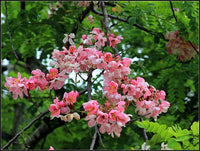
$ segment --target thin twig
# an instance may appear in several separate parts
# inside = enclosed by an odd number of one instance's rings
[[[171,0],[170,0],[170,4],[172,12],[176,22],[177,22],[177,18],[176,18],[175,14]]]
[[[198,55],[199,55],[198,51],[197,50],[191,42],[190,40],[189,42],[190,44]]]
[[[16,53],[12,42],[12,39],[10,31],[8,19],[7,8],[7,1],[5,1],[5,3],[6,13],[5,11],[6,15],[7,27],[10,39],[11,46],[14,54],[17,60],[18,59],[19,61],[19,58]]]
[[[9,141],[6,145],[1,148],[1,150],[3,150],[10,146],[11,144],[12,143],[19,137],[21,133],[25,131],[29,128],[37,121],[42,117],[50,111],[48,110],[47,110],[42,113],[28,124],[25,128],[22,128],[24,129],[19,132],[10,140]]]
[[[79,72],[78,74],[82,80],[86,81],[80,74]]]
[[[105,147],[102,140],[101,135],[98,129],[97,125],[94,126],[96,126],[95,129],[97,126],[97,132],[99,136],[100,141],[103,148],[105,149]]]
[[[150,113],[143,115],[139,116],[134,119],[132,119],[126,123],[128,123],[133,122],[141,118],[142,117],[146,116],[152,113]]]
[[[95,126],[95,132],[93,136],[92,142],[90,146],[90,150],[93,150],[96,140],[98,130],[96,126],[96,123]]]
[[[104,73],[105,69],[103,69],[101,73],[93,80],[92,84]]]
[[[147,142],[148,138],[147,133],[146,135],[146,130],[147,129],[143,128],[143,133],[145,138],[145,142]],[[141,116],[140,121],[143,122],[143,118]]]

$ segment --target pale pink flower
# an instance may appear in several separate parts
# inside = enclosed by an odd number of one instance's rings
[[[119,101],[117,104],[117,108],[120,112],[124,112],[124,108],[125,102],[123,101]]]
[[[88,20],[90,23],[91,24],[93,24],[94,20],[92,19],[94,19],[92,15],[89,15]]]
[[[74,45],[74,43],[72,39],[76,38],[75,37],[75,34],[74,33],[70,33],[68,36],[68,34],[64,34],[65,36],[64,40],[63,38],[63,43],[66,43],[68,40],[70,44],[73,45]]]
[[[117,110],[111,110],[109,113],[109,120],[111,123],[115,122],[119,113],[119,111]]]
[[[98,118],[97,116],[97,121],[99,124],[103,124],[108,123],[108,114],[106,113],[101,112],[103,111],[98,110],[97,113]]]
[[[49,149],[50,150],[54,150],[54,149],[51,145]]]
[[[124,126],[125,128],[125,124],[129,121],[130,121],[130,119],[128,115],[122,112],[118,112],[117,117],[117,123],[120,127]]]
[[[85,120],[89,120],[88,125],[89,127],[93,127],[95,125],[96,121],[96,115],[92,114],[94,115],[87,115],[85,118]]]
[[[122,63],[125,67],[129,67],[129,66],[131,63],[132,62],[131,59],[127,58],[123,58]]]

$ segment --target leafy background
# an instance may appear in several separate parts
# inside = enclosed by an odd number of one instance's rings
[[[111,18],[110,21],[111,32],[123,37],[122,43],[116,46],[120,52],[122,57],[128,57],[134,60],[130,67],[132,69],[130,77],[134,78],[141,75],[151,85],[157,89],[166,91],[166,100],[170,102],[171,106],[166,114],[161,114],[156,123],[163,124],[169,127],[176,125],[189,130],[193,122],[198,120],[198,108],[199,104],[198,100],[199,84],[198,64],[199,60],[198,55],[188,61],[184,62],[177,60],[177,55],[169,55],[165,46],[167,42],[164,37],[167,31],[172,31],[179,30],[181,36],[182,36],[199,46],[199,1],[173,1],[173,7],[179,9],[179,12],[175,11],[177,22],[176,22],[171,9],[169,1],[161,2],[153,1],[138,2],[140,1],[114,1],[116,2],[106,2],[108,13],[125,19],[129,22],[124,22]],[[56,48],[61,50],[64,33],[70,33],[76,31],[76,36],[75,43],[79,43],[81,39],[82,34],[89,34],[93,27],[104,28],[104,18],[91,11],[88,13],[82,13],[87,9],[84,7],[78,7],[76,2],[64,1],[62,7],[57,8],[57,2],[52,2],[37,1],[27,2],[11,1],[7,2],[8,18],[10,30],[14,47],[19,59],[16,59],[11,48],[10,40],[8,34],[7,25],[5,17],[5,2],[1,1],[1,6],[1,38],[1,54],[2,64],[1,85],[1,112],[2,146],[4,146],[17,132],[21,130],[31,121],[42,112],[47,110],[52,101],[49,97],[49,91],[42,93],[38,91],[32,93],[36,106],[28,98],[13,100],[12,96],[4,86],[6,76],[17,77],[18,71],[24,76],[29,77],[32,70],[39,68],[46,73],[48,66],[48,62],[52,52]],[[50,145],[57,149],[89,149],[94,132],[94,128],[89,128],[86,121],[82,119],[79,121],[75,121],[57,126],[45,136],[41,136],[37,142],[31,148],[38,149],[49,149]],[[140,149],[144,141],[142,129],[133,122],[128,124],[122,131],[121,136],[113,138],[107,134],[101,135],[106,149]],[[18,140],[9,147],[9,149],[29,148],[25,144],[34,131],[49,120],[49,113],[21,135]],[[82,90],[85,86],[76,86],[73,82],[68,80],[62,92],[68,92],[72,90]],[[99,81],[93,87],[95,90],[93,96],[97,98],[102,94],[101,89],[101,82]],[[86,95],[81,95],[77,101],[77,108],[81,107],[82,103],[87,101]],[[56,9],[55,13],[49,19],[50,5],[54,5]],[[91,25],[87,19],[90,14],[94,16],[94,23]],[[146,32],[133,25],[137,24],[145,28],[151,32]],[[97,142],[94,148],[102,149],[101,143]],[[134,114],[134,108],[130,107],[126,112]],[[160,149],[160,143],[156,143],[152,149]],[[153,132],[147,132],[149,139],[153,136]],[[115,52],[108,47],[103,51],[108,51]],[[53,98],[60,92],[52,92]],[[52,124],[56,125],[55,123],[60,121],[52,120]],[[145,121],[153,122],[152,118]],[[101,12],[101,8],[96,7],[97,10]],[[135,114],[133,118],[138,117]]]

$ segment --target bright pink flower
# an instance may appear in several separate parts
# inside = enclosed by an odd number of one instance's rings
[[[77,46],[73,45],[69,47],[69,51],[70,53],[74,53],[76,51],[76,47]]]
[[[163,101],[165,100],[165,95],[166,95],[165,91],[161,90],[160,93],[160,100]]]
[[[54,79],[59,76],[56,74],[58,74],[58,70],[55,68],[51,68],[49,71],[50,75],[49,73],[49,77],[52,79]]]
[[[60,114],[60,110],[59,106],[55,104],[51,104],[49,108],[49,112],[50,111],[52,116],[59,116]]]
[[[95,114],[98,109],[98,102],[95,100],[90,100],[89,102],[85,103],[83,103],[83,108],[84,106],[85,111],[88,111],[88,115],[90,115]]]
[[[104,52],[104,58],[103,56],[104,61],[108,62],[112,61],[112,54],[110,52],[106,52],[105,54]]]
[[[79,95],[80,94],[76,91],[72,91],[68,93],[65,92],[64,95],[63,99],[68,103],[66,104],[70,104],[68,105],[73,104],[76,102],[76,99]]]
[[[83,40],[87,39],[87,35],[85,34],[83,34],[82,37]]]

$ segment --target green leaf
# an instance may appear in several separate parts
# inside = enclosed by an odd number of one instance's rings
[[[168,143],[168,148],[176,150],[178,150],[182,149],[180,143],[179,143],[173,138],[169,140]]]
[[[128,18],[128,20],[129,24],[134,25],[132,24],[136,23],[136,17],[131,16],[131,17]]]
[[[199,135],[199,122],[194,122],[191,127],[191,128],[193,135]]]
[[[136,120],[136,125],[141,128],[144,128],[144,123],[137,121]]]
[[[192,136],[186,135],[184,136],[179,137],[175,140],[177,141],[181,141],[182,142],[187,140],[191,138],[192,138]]]

